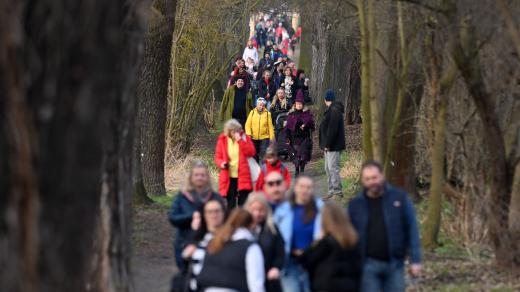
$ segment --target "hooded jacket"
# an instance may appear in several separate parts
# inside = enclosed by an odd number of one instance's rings
[[[252,157],[257,153],[251,138],[243,134],[241,139],[238,141],[239,147],[238,179],[238,190],[252,190],[253,188],[250,170],[247,158]],[[221,169],[219,177],[219,192],[221,196],[226,197],[229,189],[230,181],[230,174],[228,168],[222,168],[222,163],[229,163],[230,160],[227,149],[228,138],[225,134],[221,134],[218,138],[215,153],[215,164]]]
[[[256,108],[250,112],[246,122],[245,127],[246,134],[254,140],[263,140],[265,139],[274,140],[275,135],[272,120],[271,113],[266,110],[260,113]]]
[[[344,112],[344,105],[340,102],[334,101],[328,108],[325,112],[323,120],[320,126],[319,139],[319,144],[321,149],[323,150],[326,148],[330,151],[341,151],[346,149],[345,141]]]

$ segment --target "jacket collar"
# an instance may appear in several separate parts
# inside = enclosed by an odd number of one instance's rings
[[[382,197],[385,197],[387,193],[388,193],[391,188],[391,185],[387,182],[385,182],[383,188],[383,193]],[[366,190],[364,187],[363,189],[357,196],[363,199],[367,199]]]
[[[255,238],[251,231],[249,229],[241,227],[242,228],[238,228],[233,234],[231,238],[232,241],[236,241],[245,239],[253,241],[255,240]]]

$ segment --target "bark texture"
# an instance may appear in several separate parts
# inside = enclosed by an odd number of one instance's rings
[[[170,57],[175,20],[176,0],[154,0],[152,5],[149,25],[145,40],[143,61],[141,67],[139,83],[139,94],[138,123],[140,135],[140,142],[141,170],[144,186],[148,195],[166,195],[164,179],[165,135],[167,104],[168,85],[170,64]]]
[[[132,286],[129,274],[129,202],[131,189],[133,122],[135,106],[135,79],[142,24],[138,3],[133,1],[105,1],[79,2],[40,0],[36,1],[4,1],[0,3],[0,72],[10,72],[0,75],[0,152],[3,160],[0,176],[1,203],[0,214],[0,265],[7,268],[0,273],[0,291],[130,291]]]

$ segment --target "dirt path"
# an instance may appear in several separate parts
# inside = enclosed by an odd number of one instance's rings
[[[170,291],[170,282],[172,277],[176,270],[175,262],[173,252],[173,245],[174,231],[167,219],[167,214],[168,208],[158,204],[153,205],[136,209],[134,215],[134,233],[133,237],[134,243],[134,254],[132,262],[134,277],[135,292],[163,292]]]

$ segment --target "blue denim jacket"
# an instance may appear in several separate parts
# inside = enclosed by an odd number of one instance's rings
[[[421,263],[421,250],[418,227],[415,211],[413,204],[405,191],[394,187],[387,183],[384,188],[383,203],[383,210],[387,233],[389,254],[392,260],[397,260],[402,262],[408,254],[412,263]],[[361,252],[364,258],[366,251],[366,244],[368,217],[368,202],[364,191],[360,193],[349,203],[348,210],[351,220],[359,235],[359,245]]]

